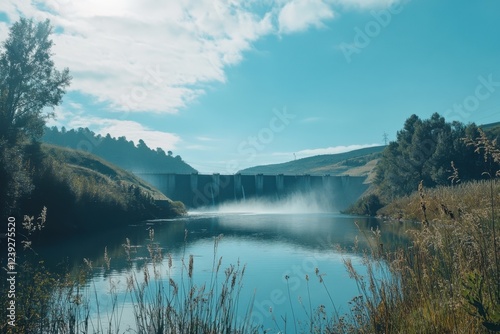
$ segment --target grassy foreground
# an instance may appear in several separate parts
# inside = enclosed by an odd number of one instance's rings
[[[239,298],[245,266],[238,263],[225,268],[221,267],[222,258],[217,258],[217,248],[221,236],[215,238],[211,280],[200,286],[193,282],[194,260],[192,255],[182,257],[179,263],[174,264],[171,254],[162,254],[162,250],[154,238],[154,230],[151,228],[147,248],[149,255],[140,268],[134,268],[134,260],[139,246],[132,245],[128,238],[122,246],[130,265],[126,279],[126,291],[121,293],[117,287],[120,283],[109,278],[109,291],[101,291],[94,285],[88,283],[88,279],[96,271],[106,275],[110,273],[110,258],[106,248],[102,257],[97,264],[83,258],[84,265],[69,271],[64,275],[56,275],[46,269],[42,261],[37,262],[28,256],[18,267],[16,281],[15,316],[9,321],[0,322],[0,332],[9,334],[20,333],[24,334],[59,333],[63,334],[102,333],[142,333],[146,334],[181,333],[259,333],[258,327],[250,322],[251,306],[241,317]],[[28,227],[27,232],[38,230],[43,223],[43,219],[35,220],[28,218],[24,225],[34,224]],[[6,298],[1,304],[0,316],[4,319],[9,319],[9,304]],[[0,283],[0,291],[6,295],[9,287],[3,279]],[[180,279],[176,279],[170,274],[179,269],[181,273]],[[106,296],[107,305],[103,305],[102,293]],[[22,243],[30,248],[32,243]],[[133,312],[124,309],[131,306]]]
[[[449,187],[440,187],[428,190],[419,185],[419,192],[394,201],[378,213],[398,220],[405,219],[422,221],[422,229],[407,232],[412,235],[412,245],[406,249],[400,249],[390,253],[373,253],[381,261],[388,261],[390,270],[397,282],[377,284],[374,277],[360,278],[347,262],[349,273],[362,284],[368,283],[363,306],[368,322],[360,323],[359,332],[396,333],[486,333],[492,331],[500,331],[500,241],[497,221],[500,217],[498,206],[500,198],[500,184],[493,179],[491,181],[475,182]]]

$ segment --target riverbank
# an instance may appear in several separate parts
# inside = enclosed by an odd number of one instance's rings
[[[391,274],[397,281],[377,283],[373,275],[363,282],[369,282],[369,293],[365,295],[366,301],[361,305],[369,321],[359,324],[369,332],[402,333],[479,333],[491,331],[500,331],[500,267],[499,248],[500,242],[498,229],[500,190],[500,185],[494,179],[490,181],[472,182],[450,187],[439,187],[432,189],[425,189],[420,185],[418,192],[395,200],[377,212],[383,217],[396,220],[412,220],[422,222],[422,229],[407,231],[412,240],[412,246],[387,253],[373,252],[373,256],[380,261],[389,262]],[[352,277],[356,278],[354,271],[346,263]]]
[[[79,275],[56,277],[49,275],[42,265],[20,268],[17,300],[24,306],[17,309],[20,319],[31,318],[40,320],[25,322],[26,328],[35,323],[33,334],[41,327],[62,326],[63,321],[86,333],[101,331],[108,325],[123,329],[118,322],[109,323],[103,305],[96,298],[108,292],[101,288],[109,283],[109,296],[107,300],[114,300],[112,318],[118,320],[123,312],[138,309],[130,318],[136,328],[155,328],[156,332],[165,333],[187,329],[200,333],[219,332],[263,333],[265,328],[252,326],[255,321],[276,319],[267,333],[278,333],[280,328],[299,333],[485,333],[496,328],[498,267],[495,259],[497,247],[493,238],[496,226],[490,214],[488,190],[500,191],[495,183],[478,182],[446,189],[421,189],[418,193],[393,203],[395,210],[386,212],[388,216],[403,214],[404,219],[416,219],[427,222],[416,227],[395,221],[375,225],[373,219],[356,217],[357,222],[340,219],[337,224],[324,224],[324,215],[319,215],[315,221],[306,222],[301,215],[286,216],[281,223],[269,223],[269,219],[278,216],[241,215],[199,217],[187,222],[186,218],[154,226],[139,226],[130,235],[104,247],[91,243],[102,256],[86,259]],[[256,247],[251,253],[266,261],[258,263],[257,272],[253,272],[251,263],[243,279],[244,252],[233,251],[249,249],[241,242],[254,242]],[[250,302],[239,291],[240,283],[251,288],[258,276],[263,279],[260,288],[278,284]],[[348,290],[345,282],[339,279],[349,275],[359,287],[348,294],[349,307],[336,314],[337,295]],[[410,239],[397,247],[391,247],[391,228],[405,230]],[[211,239],[220,233],[227,235],[223,242],[212,244]],[[276,247],[281,241],[285,246],[283,253],[291,258],[281,258]],[[86,315],[95,315],[95,305],[101,305],[99,321]],[[82,292],[89,281],[94,290],[89,295]],[[320,294],[327,302],[316,303],[313,294]],[[56,304],[51,297],[50,290],[60,292]],[[328,252],[337,246],[343,249],[337,256]],[[328,272],[333,260],[339,263],[338,269]],[[341,245],[350,236],[356,243]],[[362,249],[355,258],[351,257],[353,249]],[[304,252],[303,262],[298,260],[299,249]],[[92,272],[97,273],[98,280],[91,281]],[[214,315],[220,316],[216,323],[210,322]],[[119,290],[118,280],[127,287]],[[219,284],[213,284],[219,271]],[[37,303],[20,301],[31,300],[36,296]],[[448,215],[440,205],[448,206]],[[217,307],[221,302],[225,305],[223,309]],[[306,318],[300,324],[301,313]],[[237,309],[249,310],[242,314]],[[457,217],[451,218],[450,211]],[[295,247],[287,246],[290,241]],[[73,243],[75,249],[82,249]]]

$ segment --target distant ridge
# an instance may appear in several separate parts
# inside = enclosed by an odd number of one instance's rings
[[[299,174],[322,175],[328,174],[332,175],[344,175],[348,174],[354,176],[368,176],[374,168],[379,157],[385,146],[375,146],[351,151],[343,153],[335,154],[319,155],[295,160],[284,163],[258,166],[248,168],[240,171],[241,174],[290,174],[295,175]]]
[[[500,127],[500,122],[494,122],[496,123],[491,123],[480,125],[478,126],[484,130],[488,130],[497,129]]]

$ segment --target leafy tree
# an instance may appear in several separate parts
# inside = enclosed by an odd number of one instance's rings
[[[474,124],[464,125],[458,122],[449,123],[439,114],[435,113],[428,119],[422,120],[416,115],[410,116],[406,121],[402,130],[397,133],[397,140],[389,144],[387,148],[383,151],[381,159],[377,165],[375,182],[378,186],[382,195],[389,197],[405,195],[415,191],[420,181],[427,187],[450,184],[451,166],[452,160],[462,180],[480,178],[483,167],[477,156],[470,147],[465,146],[463,138],[468,136],[473,138],[477,137],[477,128]]]
[[[45,107],[54,107],[59,104],[71,79],[67,68],[60,72],[54,68],[54,63],[51,58],[51,48],[53,44],[49,37],[52,32],[52,28],[48,20],[35,24],[32,19],[21,18],[19,22],[14,23],[10,30],[9,36],[3,44],[3,49],[0,55],[0,135],[11,143],[16,143],[20,136],[27,135],[32,138],[38,138],[42,135],[46,117],[43,113]]]
[[[162,157],[166,156],[166,154],[164,150],[162,148],[158,147],[156,150],[157,154]]]
[[[57,71],[51,58],[51,48],[53,44],[49,37],[52,32],[52,28],[48,20],[36,24],[32,19],[21,18],[18,22],[14,23],[10,29],[9,36],[0,49],[0,197],[0,206],[3,214],[7,214],[7,209],[12,210],[21,196],[29,193],[33,187],[31,177],[34,166],[31,160],[36,154],[36,145],[29,144],[28,139],[35,140],[42,136],[46,118],[50,116],[50,113],[43,113],[46,107],[55,107],[60,103],[66,88],[70,82],[69,70],[65,69],[61,72]]]
[[[145,140],[139,139],[139,141],[137,145],[138,150],[143,152],[147,152],[151,150],[150,149],[144,141]]]

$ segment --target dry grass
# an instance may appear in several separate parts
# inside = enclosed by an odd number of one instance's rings
[[[442,186],[430,189],[425,189],[426,213],[429,221],[442,222],[447,222],[458,221],[471,215],[483,219],[489,219],[491,215],[490,181],[475,181],[448,187]],[[378,215],[390,218],[417,221],[422,221],[423,218],[419,193],[416,192],[410,195],[400,198],[378,211]],[[500,185],[497,181],[493,180],[493,201],[500,204]]]
[[[127,239],[123,246],[125,254],[130,266],[126,279],[125,291],[118,287],[119,283],[109,277],[109,290],[105,293],[93,283],[87,283],[95,271],[109,273],[112,260],[106,247],[102,259],[96,264],[84,258],[85,265],[64,276],[57,277],[46,270],[42,264],[33,266],[31,261],[25,261],[18,279],[18,292],[16,296],[17,312],[16,327],[7,326],[6,321],[0,327],[0,332],[11,333],[69,333],[142,333],[168,334],[181,333],[220,334],[259,333],[259,328],[250,322],[251,302],[246,309],[246,313],[242,312],[239,299],[245,268],[238,263],[222,269],[222,258],[217,257],[218,244],[222,235],[214,240],[214,254],[211,280],[200,286],[195,284],[193,278],[195,263],[193,255],[183,256],[177,266],[169,253],[164,255],[158,243],[154,242],[154,230],[151,228],[147,248],[149,256],[144,262],[141,270],[136,270],[134,262],[131,257],[137,248]],[[133,308],[133,318],[124,319],[125,307]],[[170,276],[175,267],[180,268],[180,276]]]
[[[479,333],[500,332],[500,243],[498,232],[500,185],[493,177],[499,176],[500,151],[494,142],[489,141],[484,132],[480,131],[480,137],[473,140],[466,140],[467,144],[475,147],[475,151],[483,156],[491,168],[484,173],[489,176],[490,180],[456,185],[459,181],[459,172],[455,168],[451,179],[453,186],[427,189],[420,183],[417,192],[393,202],[378,212],[384,216],[395,218],[395,224],[404,219],[422,222],[421,228],[407,231],[413,241],[409,246],[389,252],[381,252],[379,247],[372,249],[371,254],[366,254],[365,263],[368,269],[368,276],[361,277],[347,259],[344,263],[350,275],[358,284],[360,295],[353,299],[350,322],[336,321],[337,332],[360,333]],[[389,272],[385,279],[376,268],[383,268],[384,264],[388,265]],[[366,237],[375,239],[374,245],[380,245],[380,234]]]
[[[406,231],[411,235],[412,245],[390,252],[381,252],[378,247],[365,256],[365,264],[368,268],[368,275],[363,277],[358,274],[348,259],[344,261],[349,275],[358,282],[360,296],[353,299],[350,321],[344,319],[336,324],[337,332],[346,333],[486,333],[500,330],[500,272],[498,264],[499,241],[495,229],[495,220],[499,213],[495,205],[491,211],[491,189],[494,195],[493,204],[498,203],[500,187],[494,180],[490,182],[475,182],[458,186],[428,190],[421,188],[419,192],[398,200],[385,209],[384,213],[422,221],[422,228]],[[375,239],[374,245],[380,245],[380,237],[376,234],[367,238]],[[380,274],[384,264],[388,265],[388,273]]]

